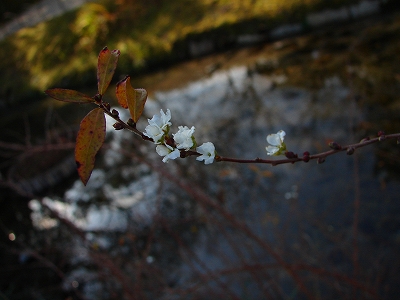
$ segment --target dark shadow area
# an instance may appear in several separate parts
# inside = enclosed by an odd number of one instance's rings
[[[23,12],[32,5],[39,2],[41,0],[21,0],[19,1],[2,1],[2,3],[0,3],[0,25],[4,24],[8,22]]]

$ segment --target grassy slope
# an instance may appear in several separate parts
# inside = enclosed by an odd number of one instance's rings
[[[222,37],[233,33],[244,32],[255,32],[268,29],[284,22],[302,21],[307,12],[320,9],[327,5],[331,7],[349,3],[349,0],[324,1],[320,0],[196,0],[122,0],[116,1],[104,0],[99,3],[89,3],[77,10],[31,28],[21,30],[1,43],[0,62],[0,101],[17,102],[24,98],[38,97],[43,90],[52,86],[75,87],[94,83],[95,66],[98,52],[107,44],[110,48],[119,48],[122,53],[118,70],[122,73],[137,74],[146,70],[163,66],[169,61],[185,58],[185,41],[189,38],[215,34]]]

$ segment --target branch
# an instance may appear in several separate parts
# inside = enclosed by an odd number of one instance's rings
[[[112,118],[117,122],[113,126],[115,130],[119,130],[124,129],[128,130],[139,136],[144,140],[154,141],[152,139],[146,136],[136,128],[136,123],[131,119],[128,120],[128,122],[125,122],[120,119],[118,110],[112,109],[111,111],[110,105],[109,103],[103,102],[96,102],[97,105],[101,108],[102,108],[105,113]]]
[[[331,150],[311,155],[310,155],[308,151],[304,152],[302,157],[298,157],[298,155],[288,151],[285,152],[286,159],[277,159],[279,160],[257,158],[253,159],[245,159],[225,157],[216,155],[214,159],[218,162],[226,161],[224,162],[245,163],[257,163],[270,164],[273,166],[290,163],[294,164],[301,161],[306,162],[316,159],[319,164],[323,163],[328,156],[345,151],[348,155],[352,155],[354,153],[355,149],[367,146],[384,140],[397,139],[397,143],[400,144],[400,133],[385,135],[381,130],[376,137],[371,139],[368,137],[363,139],[358,143],[342,146],[335,142],[329,143]],[[146,136],[136,128],[136,122],[135,124],[131,118],[126,123],[119,118],[119,113],[114,109],[110,110],[109,104],[102,102],[98,104],[104,111],[108,115],[117,122],[113,126],[116,130],[127,129],[139,136],[144,140],[153,141],[153,139]],[[180,150],[180,157],[182,158],[190,156],[200,156],[201,154],[195,151],[189,150]]]
[[[319,164],[323,163],[328,156],[341,152],[346,151],[348,155],[352,155],[354,153],[355,149],[367,146],[384,140],[397,139],[397,143],[400,144],[400,133],[385,135],[381,130],[376,137],[371,139],[368,137],[363,139],[358,143],[342,146],[335,142],[329,143],[331,150],[311,155],[310,155],[308,151],[304,152],[302,157],[298,157],[298,155],[288,151],[285,152],[286,159],[280,159],[276,160],[270,159],[263,159],[258,157],[254,159],[245,159],[226,157],[215,155],[215,161],[219,162],[226,161],[224,162],[245,163],[258,163],[269,164],[273,166],[290,163],[293,164],[301,161],[306,162],[316,159]],[[152,139],[145,135],[136,128],[136,123],[130,118],[127,123],[120,119],[118,111],[114,109],[111,110],[109,103],[100,101],[95,103],[108,115],[117,122],[112,126],[117,130],[127,129],[139,136],[144,140],[155,142]],[[180,150],[180,157],[183,158],[190,156],[200,156],[201,154],[192,150]]]
[[[371,139],[369,137],[362,140],[358,143],[352,144],[345,146],[341,146],[334,142],[328,145],[333,149],[328,151],[312,155],[311,156],[308,152],[304,152],[303,157],[298,157],[298,155],[291,152],[286,152],[285,154],[287,158],[285,159],[274,160],[257,158],[253,159],[243,159],[233,158],[218,156],[215,157],[216,161],[222,161],[240,163],[259,163],[270,164],[274,166],[282,164],[292,163],[292,164],[300,161],[307,162],[311,160],[317,159],[318,163],[323,163],[328,156],[341,152],[346,151],[348,155],[352,155],[354,153],[355,149],[363,147],[385,140],[393,139],[397,139],[397,143],[400,144],[400,133],[386,135],[380,132],[379,136]]]

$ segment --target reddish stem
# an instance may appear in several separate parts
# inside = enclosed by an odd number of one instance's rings
[[[383,140],[394,139],[400,139],[400,133],[393,134],[387,135],[383,138],[381,137],[377,137],[372,139],[366,140],[361,141],[361,142],[341,147],[341,149],[334,150],[334,149],[316,154],[307,156],[309,160],[316,159],[323,159],[331,155],[335,154],[339,152],[347,151],[349,149],[355,149],[363,147]],[[301,161],[304,161],[304,157],[280,159],[279,160],[265,159],[258,158],[252,159],[243,159],[224,157],[220,156],[216,156],[216,161],[222,161],[240,163],[260,163],[271,164],[273,167],[280,164],[293,163]]]

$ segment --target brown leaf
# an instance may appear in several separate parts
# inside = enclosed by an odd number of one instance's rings
[[[147,95],[148,95],[146,90],[142,88],[133,89],[135,90],[135,100],[131,103],[128,98],[128,105],[132,118],[134,121],[136,123],[142,114],[144,109],[145,103],[147,99]]]
[[[98,151],[104,142],[106,131],[106,122],[104,113],[101,108],[95,108],[87,114],[81,122],[79,131],[77,137],[75,151],[75,158],[79,175],[84,185],[86,185],[94,168],[95,158]]]
[[[119,50],[115,50],[111,51],[105,46],[100,53],[98,57],[97,79],[98,83],[98,93],[103,95],[107,89],[110,83],[115,72],[120,52]]]
[[[91,103],[95,102],[95,100],[89,96],[74,90],[58,88],[53,88],[55,89],[49,89],[45,91],[46,94],[54,99],[66,102],[83,103]]]
[[[135,124],[143,113],[145,103],[147,99],[147,91],[141,88],[139,89],[135,89],[131,86],[130,81],[130,77],[128,76],[118,83],[116,89],[116,96],[120,105],[124,108],[129,108],[130,114]]]
[[[127,90],[127,81],[129,81],[129,76],[126,76],[123,80],[119,81],[116,86],[116,96],[119,104],[125,109],[129,108],[128,107],[127,96],[128,91]],[[129,84],[128,86],[133,90],[133,89]]]

